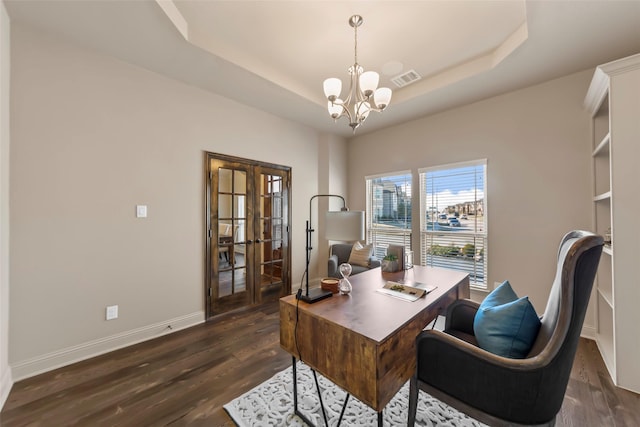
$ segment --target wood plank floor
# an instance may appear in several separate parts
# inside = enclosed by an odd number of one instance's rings
[[[278,305],[274,302],[240,313],[227,315],[223,318],[34,377],[15,384],[0,415],[0,424],[5,427],[26,426],[230,426],[235,425],[221,406],[290,365],[290,356],[280,348]],[[593,341],[581,339],[562,409],[557,419],[557,426],[640,426],[640,396],[614,387]]]

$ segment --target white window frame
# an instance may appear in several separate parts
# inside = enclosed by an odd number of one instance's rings
[[[488,219],[487,186],[487,159],[480,159],[472,161],[454,163],[419,169],[419,181],[420,231],[421,265],[441,266],[471,273],[470,274],[470,283],[473,288],[488,290]],[[474,196],[475,200],[468,200],[477,204],[480,199],[482,203],[482,227],[479,232],[477,228],[471,232],[437,230],[433,229],[433,212],[430,213],[432,227],[430,230],[427,218],[428,211],[432,210],[433,200],[426,200],[427,192],[427,175],[434,172],[462,168],[471,166],[483,166],[483,176],[482,197]],[[473,244],[475,248],[482,247],[472,256],[435,256],[428,253],[435,241],[456,241],[460,247],[464,243]]]
[[[412,193],[409,199],[411,200],[411,207],[415,203],[413,185],[413,174],[411,170],[402,170],[381,174],[371,175],[365,177],[366,195],[366,238],[367,244],[373,244],[374,254],[378,259],[382,259],[385,255],[389,243],[403,245],[407,251],[411,250],[412,230],[412,226],[414,219],[412,218],[408,228],[400,228],[393,230],[383,230],[375,225],[373,221],[375,215],[373,214],[374,204],[373,196],[372,181],[379,178],[402,176],[409,175],[406,181],[411,185]],[[383,236],[386,238],[378,238]]]

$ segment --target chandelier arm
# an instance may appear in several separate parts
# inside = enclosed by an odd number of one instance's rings
[[[361,88],[359,79],[361,72],[361,68],[357,63],[356,65],[358,72],[355,76],[355,87],[354,94],[356,99],[354,103],[354,114],[356,119],[354,123],[360,124],[364,122],[366,118],[362,110],[366,107],[364,103],[369,101],[369,97],[365,95]]]
[[[334,116],[334,121],[336,121],[342,117],[346,115],[351,122],[351,115],[349,110],[348,107],[350,106],[343,101],[341,102],[332,102],[332,105],[337,105],[341,107],[342,109],[340,114],[335,117]]]
[[[353,115],[351,109],[358,100],[358,76],[357,71],[352,71],[354,72],[350,72],[351,76],[350,84],[349,93],[346,99],[342,102],[343,112],[340,117],[345,114],[348,118],[351,124],[355,115],[357,117],[354,107]],[[357,64],[353,65],[353,70],[357,70]]]
[[[352,115],[349,109],[349,107],[351,106],[347,105],[348,106],[342,105],[343,109],[343,113],[339,116],[341,117],[346,115],[350,123],[351,121],[352,123]]]
[[[349,89],[349,93],[347,97],[343,102],[346,106],[351,106],[352,102],[357,102],[357,89],[358,91],[357,77],[358,76],[353,73],[351,73],[350,85]]]
[[[353,109],[353,114],[350,118],[350,123],[358,125],[361,121],[360,107],[362,100],[362,92],[360,88],[359,79],[360,73],[360,67],[356,62],[354,65],[354,72],[352,76],[353,92],[352,90],[353,100],[351,106]]]
[[[350,111],[346,106],[342,105],[342,111],[338,118],[345,116],[347,117],[350,122],[351,120],[351,115]]]

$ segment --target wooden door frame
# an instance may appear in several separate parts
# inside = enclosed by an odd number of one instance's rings
[[[283,283],[285,295],[291,293],[291,236],[292,234],[291,223],[292,214],[291,209],[292,204],[291,181],[291,167],[228,155],[205,151],[204,154],[204,193],[205,206],[204,213],[204,223],[205,227],[204,240],[204,253],[205,259],[204,266],[205,320],[212,320],[217,314],[212,312],[212,290],[211,286],[212,276],[212,265],[211,250],[213,234],[211,220],[211,184],[214,172],[211,168],[211,160],[217,160],[243,163],[252,167],[269,168],[281,171],[287,175],[288,187],[288,192],[287,215],[289,219],[288,230],[286,240],[286,257],[287,261],[283,277]],[[254,293],[252,305],[256,304],[256,298]]]

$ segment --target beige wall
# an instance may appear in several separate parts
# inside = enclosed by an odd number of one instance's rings
[[[203,184],[204,152],[209,151],[292,166],[293,286],[295,290],[304,268],[304,223],[308,215],[308,199],[318,192],[318,145],[323,136],[308,128],[237,103],[100,54],[78,48],[15,24],[12,33],[11,262],[11,303],[9,359],[16,379],[166,332],[166,326],[185,327],[203,320],[204,298],[203,270],[204,220]],[[106,305],[119,304],[119,320],[104,321]],[[135,204],[148,205],[148,219],[135,219]]]
[[[582,105],[593,71],[579,73],[367,135],[357,137],[349,142],[349,192],[353,208],[365,208],[365,175],[411,169],[415,175],[419,168],[477,159],[487,158],[487,186],[489,285],[509,279],[519,295],[528,295],[538,312],[543,313],[555,271],[557,246],[564,233],[572,229],[591,229],[589,119]],[[585,322],[586,330],[594,327],[595,321],[591,309]],[[418,224],[414,223],[414,250],[419,249]],[[413,218],[419,218],[419,207],[415,204]]]
[[[183,327],[203,320],[203,151],[210,151],[292,166],[293,287],[295,291],[304,268],[304,224],[308,217],[310,196],[319,193],[344,194],[351,209],[365,209],[364,176],[482,158],[488,158],[489,282],[510,279],[519,293],[529,295],[539,312],[543,311],[554,270],[556,246],[565,230],[590,227],[588,118],[581,105],[592,73],[588,71],[346,141],[341,138],[317,133],[313,130],[93,52],[51,39],[46,35],[17,26],[12,31],[11,128],[11,279],[9,361],[17,379],[165,332],[166,324]],[[327,244],[315,232],[311,279],[325,275]],[[103,319],[106,305],[119,304],[121,318],[108,322]],[[149,218],[135,219],[135,204],[148,204]],[[338,207],[334,201],[323,200],[319,210]],[[322,223],[314,209],[314,226]],[[592,316],[585,321],[593,328]]]
[[[12,377],[9,365],[9,164],[10,142],[9,112],[10,62],[10,22],[4,4],[0,1],[0,409],[4,403],[9,393],[12,383]]]
[[[344,196],[348,207],[349,199],[346,174],[348,157],[346,144],[344,138],[331,135],[323,135],[319,140],[318,171],[319,193]],[[342,209],[342,201],[336,197],[322,197],[314,201],[312,207],[317,204],[318,209],[317,218],[315,211],[312,226],[316,231],[313,236],[314,242],[312,254],[317,255],[313,258],[319,262],[310,267],[310,281],[317,286],[320,279],[327,276],[327,261],[331,242],[326,241],[323,237],[322,231],[325,223],[324,213],[328,210],[334,211]],[[340,121],[336,126],[344,126],[345,122]]]

